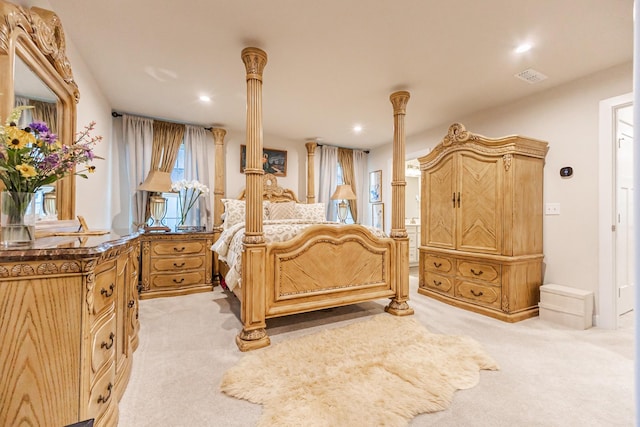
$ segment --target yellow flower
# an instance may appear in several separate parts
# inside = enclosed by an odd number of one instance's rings
[[[6,126],[5,130],[7,137],[7,146],[12,149],[21,149],[25,147],[28,143],[32,143],[32,144],[36,142],[34,135],[21,129],[16,126]]]
[[[19,165],[16,165],[16,170],[20,172],[22,176],[22,177],[27,178],[33,177],[37,175],[36,169],[33,166],[26,164],[23,163]]]
[[[90,173],[94,173],[96,169],[96,167],[92,165],[87,167],[87,171]]]

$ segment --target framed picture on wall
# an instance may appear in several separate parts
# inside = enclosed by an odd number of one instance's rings
[[[381,188],[382,184],[382,170],[378,170],[369,173],[369,203],[378,203],[382,202]]]
[[[371,204],[372,208],[371,216],[372,226],[375,228],[383,230],[384,228],[384,204],[382,203]]]
[[[287,168],[287,151],[265,148],[263,148],[262,166],[265,173],[270,173],[276,176],[280,176],[285,177]],[[240,172],[243,173],[246,167],[246,145],[241,145],[240,166]]]

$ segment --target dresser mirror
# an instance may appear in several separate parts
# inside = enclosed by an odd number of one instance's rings
[[[47,123],[55,130],[63,144],[73,144],[76,122],[76,105],[79,99],[78,87],[73,78],[70,64],[66,56],[66,45],[64,33],[60,20],[54,12],[35,7],[29,9],[4,1],[0,0],[2,18],[0,22],[0,117],[3,123],[15,105],[21,105],[28,100],[46,104],[54,104],[53,113],[48,116]],[[75,217],[75,176],[71,175],[55,183],[57,212],[59,219],[71,219]]]

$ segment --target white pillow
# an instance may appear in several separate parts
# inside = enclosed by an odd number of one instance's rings
[[[223,229],[225,230],[240,222],[244,222],[246,215],[246,204],[245,200],[231,199],[222,199],[224,206],[224,212],[222,216],[223,222]],[[266,201],[263,201],[263,220],[269,219],[269,206],[270,202]]]
[[[326,208],[324,203],[320,203],[308,204],[298,203],[295,207],[295,218],[314,222],[319,222],[326,221]]]
[[[272,220],[295,219],[295,202],[282,202],[280,203],[271,203],[269,207],[269,218]]]

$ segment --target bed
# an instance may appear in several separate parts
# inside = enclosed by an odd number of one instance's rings
[[[243,327],[235,339],[240,351],[254,350],[271,344],[266,329],[266,319],[276,317],[385,298],[392,300],[384,310],[395,315],[411,315],[413,311],[408,304],[408,239],[404,224],[404,113],[410,93],[403,91],[393,93],[390,98],[394,108],[394,168],[392,186],[392,225],[389,237],[371,227],[330,223],[314,213],[321,209],[313,194],[314,183],[313,160],[315,144],[308,142],[307,206],[300,202],[293,191],[280,187],[275,176],[264,173],[261,163],[262,149],[262,73],[267,61],[266,53],[256,48],[245,48],[241,54],[247,70],[247,115],[246,188],[237,200],[224,199],[224,175],[223,146],[216,141],[216,178],[214,192],[214,244],[216,280],[224,280],[240,301]],[[281,217],[272,213],[292,210],[299,213]]]

